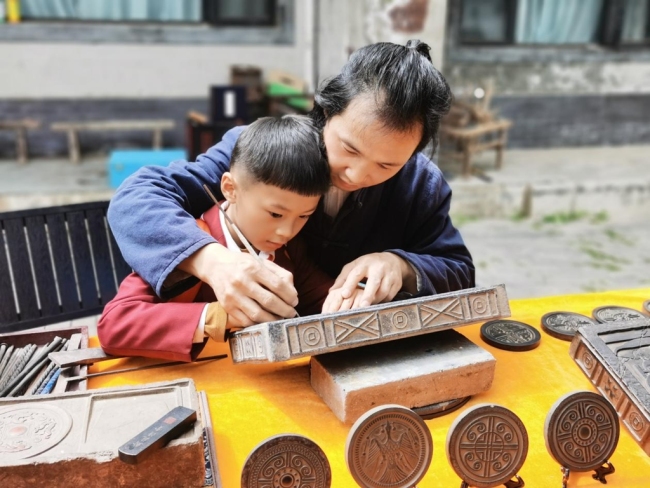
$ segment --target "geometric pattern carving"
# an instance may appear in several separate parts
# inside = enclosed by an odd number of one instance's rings
[[[489,319],[508,317],[510,312],[507,296],[503,284],[494,287],[469,289],[437,295],[375,305],[363,309],[295,318],[255,325],[233,333],[229,338],[233,362],[275,362],[331,352],[418,335],[461,326]]]
[[[265,440],[252,450],[245,463],[242,471],[241,488],[329,488],[331,484],[331,472],[329,462],[320,447],[308,438],[297,435],[278,435]]]
[[[339,319],[333,321],[333,325],[337,344],[355,341],[358,336],[364,337],[375,338],[380,337],[379,322],[377,313],[369,313],[353,317],[347,320]]]
[[[634,321],[609,322],[582,329],[574,336],[569,353],[576,363],[603,396],[613,406],[621,421],[646,454],[650,455],[650,339],[650,320],[643,319]]]
[[[589,471],[600,466],[610,458],[617,446],[620,430],[618,418],[615,410],[602,396],[591,392],[586,391],[569,393],[558,400],[551,408],[546,418],[544,430],[547,450],[560,465],[575,471]]]
[[[528,435],[522,422],[514,413],[503,407],[492,404],[482,404],[471,408],[462,413],[453,423],[448,433],[446,446],[448,459],[454,470],[464,482],[471,486],[485,488],[494,487],[505,483],[515,476],[525,461],[528,450]]]

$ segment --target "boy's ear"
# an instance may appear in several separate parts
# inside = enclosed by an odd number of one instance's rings
[[[232,204],[236,202],[237,184],[231,172],[225,172],[221,178],[221,189],[222,193],[227,201]]]

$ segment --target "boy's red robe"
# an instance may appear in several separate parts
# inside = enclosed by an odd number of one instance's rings
[[[100,344],[108,354],[162,358],[172,360],[191,361],[203,350],[204,343],[192,343],[193,337],[206,304],[217,300],[213,291],[207,284],[201,282],[168,300],[162,300],[138,274],[131,273],[121,284],[116,297],[106,305],[97,327]],[[319,314],[333,280],[318,268],[309,258],[304,247],[298,238],[293,240],[275,252],[275,263],[294,274],[294,285],[300,297],[297,309],[301,316]],[[226,242],[221,226],[219,210],[216,206],[206,212],[199,224],[221,244],[225,246]]]

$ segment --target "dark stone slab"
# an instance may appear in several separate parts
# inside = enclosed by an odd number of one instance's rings
[[[645,452],[650,456],[650,319],[642,319],[634,321],[612,322],[579,329],[570,346],[569,354],[594,385],[613,406],[624,424],[632,436]]]

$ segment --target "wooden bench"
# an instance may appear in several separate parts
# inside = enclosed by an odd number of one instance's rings
[[[78,132],[83,131],[97,131],[101,132],[112,131],[118,131],[141,130],[153,131],[153,138],[152,145],[154,149],[158,149],[162,147],[162,131],[175,128],[175,122],[170,119],[154,119],[152,120],[118,120],[96,121],[72,122],[56,122],[51,125],[51,130],[63,132],[67,132],[68,140],[69,155],[72,162],[77,163],[80,161],[80,149],[78,136]]]
[[[0,213],[0,224],[4,230],[0,235],[0,333],[12,332],[100,314],[106,303],[116,295],[119,284],[131,271],[121,255],[105,218],[108,202],[104,201]]]
[[[29,119],[25,119],[21,120],[0,120],[0,130],[14,130],[16,133],[16,152],[18,161],[23,164],[27,162],[28,158],[28,153],[26,131],[29,129],[35,129],[39,128],[41,124],[40,121]]]
[[[475,155],[490,149],[496,149],[496,168],[501,169],[503,162],[503,153],[507,143],[507,134],[512,124],[510,120],[498,117],[497,113],[489,107],[494,93],[494,83],[491,78],[482,83],[485,88],[482,92],[465,87],[461,92],[475,94],[471,97],[464,99],[460,97],[455,98],[449,113],[442,121],[440,128],[440,153],[442,157],[447,156],[462,163],[462,176],[467,177],[475,170],[472,166],[472,160]]]
[[[469,176],[472,171],[472,160],[473,156],[485,150],[496,149],[496,168],[501,169],[503,162],[503,152],[507,142],[507,132],[513,123],[509,119],[498,119],[465,127],[455,127],[442,124],[440,128],[441,156],[447,156],[462,163],[462,176]],[[446,147],[456,148],[450,150]]]

